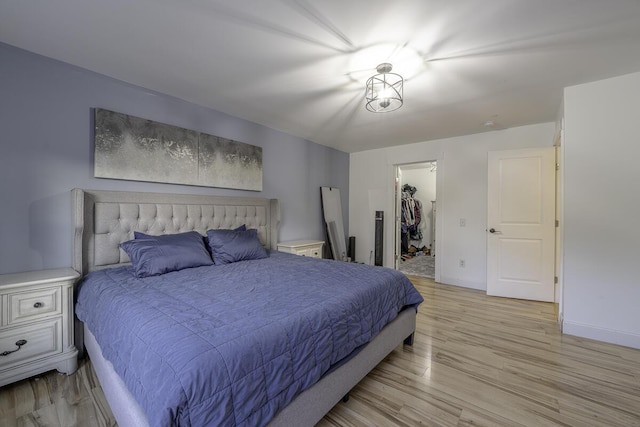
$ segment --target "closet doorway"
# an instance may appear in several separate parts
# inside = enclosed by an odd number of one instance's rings
[[[396,268],[406,274],[413,275],[435,279],[436,260],[435,259],[437,242],[436,229],[436,214],[437,210],[436,187],[437,160],[396,166],[396,221],[395,264]]]

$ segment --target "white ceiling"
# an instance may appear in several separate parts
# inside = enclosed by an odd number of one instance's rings
[[[640,0],[225,0],[4,0],[0,2],[0,38],[2,42],[277,129],[347,152],[351,152],[555,120],[561,103],[562,87],[640,71]],[[378,63],[400,61],[396,53],[383,49],[387,46],[406,46],[404,52],[418,53],[421,62],[413,77],[396,62],[394,70],[410,78],[405,82],[403,107],[391,113],[371,113],[364,109],[364,84],[354,77],[373,75]],[[482,126],[488,119],[496,122],[493,128]],[[382,45],[377,57],[366,57]]]

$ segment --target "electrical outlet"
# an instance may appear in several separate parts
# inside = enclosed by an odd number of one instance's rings
[[[460,218],[459,223],[460,227],[466,227],[466,219],[464,218]]]
[[[460,259],[459,262],[459,267],[461,268],[465,268],[465,266],[466,264],[464,259]]]

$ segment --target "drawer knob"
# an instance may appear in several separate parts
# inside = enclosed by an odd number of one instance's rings
[[[40,308],[44,306],[44,303],[40,302],[35,302],[37,303],[34,303],[33,307],[36,308]]]
[[[12,353],[19,351],[23,345],[27,344],[27,340],[21,339],[22,340],[18,340],[15,344],[18,348],[14,350],[9,351],[5,351],[1,353],[0,352],[0,356],[6,356]]]

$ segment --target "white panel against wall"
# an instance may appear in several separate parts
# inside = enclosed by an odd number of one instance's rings
[[[330,187],[321,187],[321,191],[323,210],[323,218],[326,224],[328,237],[330,247],[334,260],[346,260],[347,253],[346,240],[344,230],[344,222],[342,216],[341,198],[339,189]]]

